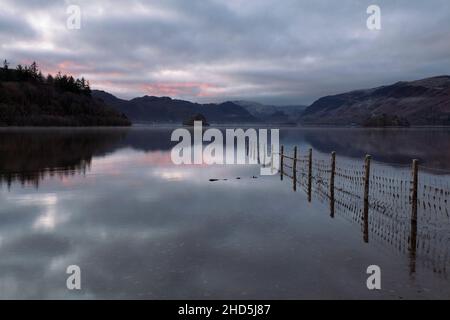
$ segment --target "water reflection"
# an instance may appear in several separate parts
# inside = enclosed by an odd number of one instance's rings
[[[368,222],[369,243],[364,243],[361,235],[362,221],[361,198],[342,192],[344,177],[336,178],[335,201],[330,205],[326,173],[313,183],[311,203],[307,198],[307,176],[299,169],[299,188],[306,192],[291,193],[293,184],[279,181],[279,177],[261,177],[257,166],[173,166],[170,160],[170,129],[132,128],[128,129],[76,130],[5,130],[0,132],[1,170],[9,187],[0,191],[0,298],[151,298],[155,299],[236,298],[405,298],[449,298],[450,288],[446,272],[449,228],[440,222],[447,206],[442,202],[435,207],[428,201],[419,202],[416,238],[417,251],[408,250],[414,235],[410,222],[409,202],[404,204],[406,189],[399,189],[400,199],[386,196],[394,191],[373,187],[369,200],[385,194],[384,202],[371,203]],[[315,129],[287,130],[281,132],[282,142],[288,146],[299,145],[300,166],[307,164],[307,148],[313,147],[315,159],[323,145],[312,142],[308,136]],[[366,149],[337,149],[342,142],[331,138],[326,148],[338,150],[336,163],[352,165],[352,153],[359,170],[363,170],[359,153]],[[383,291],[370,293],[365,286],[367,265],[378,264],[383,269]],[[83,276],[82,292],[69,292],[65,287],[66,276],[65,269],[70,264],[80,265]],[[422,191],[430,186],[447,181],[445,176],[421,175]],[[389,165],[374,165],[373,176],[381,175],[379,170],[390,170],[400,177],[402,171]],[[330,162],[330,156],[323,153],[323,161],[312,169],[316,171]],[[32,182],[40,188],[28,187],[27,181]],[[434,153],[427,162],[436,163]],[[354,180],[355,192],[361,180]],[[415,276],[412,280],[408,274],[412,269]],[[415,148],[420,148],[421,140],[417,140]],[[68,173],[50,175],[51,171]],[[36,172],[29,181],[29,172]],[[86,170],[72,170],[78,166]],[[380,157],[391,157],[383,152]],[[336,217],[330,220],[329,213]]]
[[[57,129],[33,129],[27,130],[0,130],[0,184],[5,183],[9,186],[16,181],[22,184],[32,184],[38,187],[40,180],[56,175],[62,178],[71,175],[85,174],[89,169],[93,157],[105,155],[115,150],[120,142],[126,135],[126,131],[116,130],[112,131],[108,130],[70,129],[63,130]]]
[[[282,135],[283,141],[287,144],[300,144],[312,146],[316,150],[328,154],[335,150],[338,155],[353,158],[361,159],[367,154],[372,155],[374,160],[388,163],[407,164],[409,165],[412,159],[419,159],[421,164],[430,167],[450,170],[450,128],[432,128],[392,129],[330,128],[305,128],[303,129],[296,129],[284,130]]]
[[[172,128],[159,128],[137,127],[139,128],[96,129],[0,129],[0,182],[9,185],[15,181],[32,184],[38,187],[39,181],[48,176],[56,175],[62,178],[66,176],[84,174],[88,171],[93,157],[100,157],[121,149],[128,148],[141,151],[169,151],[176,143],[170,140]],[[323,153],[330,153],[335,150],[339,156],[359,159],[367,154],[371,154],[375,160],[388,163],[409,164],[412,158],[419,159],[421,165],[441,169],[450,169],[450,129],[379,129],[306,128],[298,129],[286,128],[281,130],[281,143],[289,147],[298,146],[302,152],[310,147]]]

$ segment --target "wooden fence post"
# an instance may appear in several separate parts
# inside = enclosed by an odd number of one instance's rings
[[[331,163],[330,182],[330,191],[329,189],[330,195],[330,213],[331,217],[334,217],[335,209],[335,199],[334,188],[335,178],[336,158],[336,152],[333,151],[331,154]]]
[[[297,146],[295,146],[294,149],[293,169],[293,190],[296,191],[297,189]]]
[[[283,166],[284,164],[284,158],[283,160],[284,153],[283,155],[284,151],[284,147],[282,144],[280,154],[280,174],[281,180],[283,180],[284,170]]]
[[[410,271],[415,273],[415,260],[416,256],[417,238],[417,221],[418,199],[418,160],[414,159],[412,163],[412,202],[411,223],[410,246],[410,256],[411,260]]]
[[[365,160],[365,166],[364,187],[364,214],[363,218],[364,228],[364,242],[368,243],[369,239],[369,225],[368,221],[369,207],[369,202],[370,172],[370,165],[371,157],[370,155],[366,155]]]
[[[308,201],[311,202],[312,190],[312,148],[310,148],[309,151],[308,171]]]

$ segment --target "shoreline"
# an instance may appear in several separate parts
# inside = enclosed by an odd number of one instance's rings
[[[239,127],[243,128],[262,127],[274,127],[294,129],[318,129],[322,128],[331,129],[353,129],[376,130],[402,129],[406,130],[413,129],[450,129],[450,126],[442,125],[421,125],[405,127],[399,126],[375,127],[354,126],[346,125],[292,125],[269,123],[209,123],[209,127],[228,128],[234,128]],[[121,125],[103,125],[81,126],[60,126],[56,125],[44,126],[4,126],[0,125],[0,130],[5,129],[47,129],[51,128],[58,129],[90,129],[88,128],[98,129],[102,128],[106,129],[117,128],[161,128],[190,127],[185,125],[174,123],[133,123],[129,126]]]

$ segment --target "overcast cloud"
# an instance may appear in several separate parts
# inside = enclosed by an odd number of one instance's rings
[[[265,103],[290,104],[308,104],[321,96],[356,89],[450,73],[450,0],[419,1],[415,0],[334,0],[154,0],[150,1],[62,0],[0,0],[0,58],[7,58],[12,64],[37,62],[46,73],[65,72],[90,79],[92,87],[106,90],[124,98],[146,95],[168,96],[202,102],[212,102],[233,99],[253,100]],[[381,6],[382,28],[379,32],[368,30],[366,26],[367,8],[371,3]],[[82,10],[81,30],[66,29],[68,4],[78,4]]]

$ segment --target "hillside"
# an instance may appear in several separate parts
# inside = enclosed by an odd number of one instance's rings
[[[283,123],[294,122],[298,119],[301,114],[307,107],[303,105],[288,105],[284,106],[272,105],[268,105],[250,101],[241,100],[232,102],[243,107],[253,116],[258,119],[262,122],[273,123]]]
[[[394,84],[370,89],[353,91],[346,93],[324,97],[317,100],[303,112],[299,120],[302,124],[323,124],[348,125],[352,124],[372,126],[407,125],[450,125],[450,76],[440,76],[409,82],[398,82]]]
[[[59,74],[55,77],[51,76],[44,78],[37,68],[35,63],[28,67],[19,66],[15,69],[9,69],[6,61],[4,67],[0,69],[0,126],[127,126],[131,124],[125,115],[119,113],[102,102],[92,97],[88,83],[83,79],[74,79],[73,77]]]
[[[134,122],[144,122],[177,123],[181,124],[184,120],[189,118],[196,114],[203,114],[209,122],[214,123],[249,123],[257,121],[246,109],[232,102],[226,102],[219,104],[200,104],[182,100],[173,99],[169,97],[163,97],[145,96],[128,100],[120,99],[111,94],[104,91],[93,90],[92,95],[101,100],[106,104],[125,114],[128,118]]]

